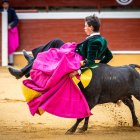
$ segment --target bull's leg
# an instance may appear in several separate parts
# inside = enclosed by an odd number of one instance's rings
[[[122,100],[124,104],[128,106],[130,110],[132,115],[133,125],[134,126],[140,126],[139,122],[135,113],[135,110],[133,100],[132,101],[131,97],[127,97]]]
[[[80,128],[78,132],[81,133],[85,132],[88,128],[89,117],[86,117],[85,120],[84,125]]]
[[[138,92],[134,94],[134,97],[140,101],[140,92]]]
[[[76,130],[79,124],[84,118],[80,118],[82,119],[77,119],[76,123],[64,134],[73,134]]]

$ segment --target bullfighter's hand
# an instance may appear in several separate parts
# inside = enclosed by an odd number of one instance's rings
[[[80,64],[82,67],[85,63],[83,59],[81,62],[80,60]]]
[[[72,78],[78,74],[78,71],[75,71],[69,74],[70,79],[71,78]]]

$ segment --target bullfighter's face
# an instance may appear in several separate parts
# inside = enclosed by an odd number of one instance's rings
[[[88,36],[92,34],[93,32],[93,27],[88,25],[86,21],[85,23],[85,27],[84,28],[85,32]]]

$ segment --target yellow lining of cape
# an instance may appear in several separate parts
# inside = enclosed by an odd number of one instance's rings
[[[38,111],[39,111],[39,115],[42,115],[45,111],[39,108]]]
[[[87,86],[88,86],[91,80],[92,76],[92,71],[89,69],[87,70],[83,73],[81,74],[80,79],[80,80],[76,78],[76,76],[72,78],[75,84],[78,85],[79,82],[81,81],[85,89]],[[34,99],[35,98],[39,97],[40,95],[41,97],[41,93],[38,92],[27,87],[23,84],[22,87],[22,91],[24,92],[22,92],[24,96],[26,101],[28,102]],[[39,110],[39,111],[41,115],[43,111],[41,110]]]
[[[75,84],[78,85],[78,84],[81,80],[83,86],[84,86],[85,89],[89,84],[91,80],[92,76],[92,72],[91,69],[86,70],[84,73],[81,74],[80,79],[80,80],[76,78],[78,77],[75,76],[72,78]]]
[[[27,87],[23,84],[22,87],[22,91],[24,92],[22,92],[24,96],[26,101],[28,102],[32,100],[37,97],[41,96],[41,93],[38,92]]]

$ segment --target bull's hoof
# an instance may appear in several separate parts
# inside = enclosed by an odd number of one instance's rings
[[[118,100],[116,104],[119,106],[121,106],[122,102],[121,100]]]
[[[137,123],[133,124],[133,127],[140,127],[140,125],[138,121]]]
[[[76,132],[81,133],[83,133],[88,130],[85,128],[81,128]]]
[[[67,135],[71,135],[75,133],[76,132],[69,129],[65,134]]]

